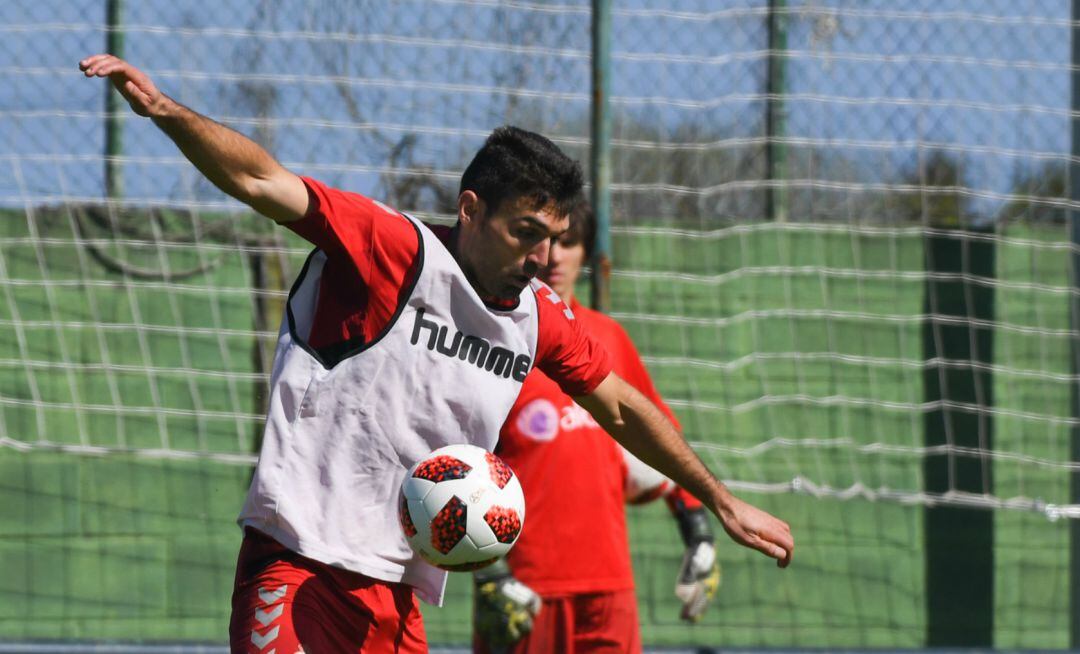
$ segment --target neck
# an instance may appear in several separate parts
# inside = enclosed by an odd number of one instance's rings
[[[471,265],[461,254],[460,240],[461,232],[459,222],[451,229],[449,238],[446,244],[450,253],[461,269],[469,283],[477,293],[483,297],[485,294],[477,282],[475,274]]]

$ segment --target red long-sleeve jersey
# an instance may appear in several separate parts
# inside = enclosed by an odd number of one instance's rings
[[[624,590],[634,588],[625,517],[626,464],[620,447],[591,416],[539,370],[530,372],[501,432],[496,451],[519,476],[525,494],[527,510],[524,531],[507,558],[515,577],[544,596]],[[631,339],[614,319],[574,303],[570,307],[587,332],[606,347],[614,363],[614,372],[651,399],[678,428],[676,418],[658,394]],[[700,504],[679,489],[680,499],[692,506]]]

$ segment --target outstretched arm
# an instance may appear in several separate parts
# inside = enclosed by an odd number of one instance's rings
[[[279,223],[291,222],[304,216],[308,211],[309,196],[305,185],[299,177],[285,168],[256,143],[237,132],[182,105],[160,91],[147,75],[130,64],[112,55],[98,54],[80,61],[79,67],[87,77],[107,77],[130,105],[136,114],[149,118],[174,141],[181,151],[207,179],[224,192]]]
[[[737,498],[717,479],[713,476],[670,422],[645,396],[614,374],[610,374],[592,393],[574,399],[583,407],[621,444],[640,459],[668,477],[699,499],[717,516],[725,530],[733,540],[776,559],[779,567],[786,567],[792,560],[794,543],[789,526],[781,520]]]

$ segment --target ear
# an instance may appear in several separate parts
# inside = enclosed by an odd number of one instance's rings
[[[458,202],[458,221],[463,224],[475,223],[482,219],[484,215],[485,208],[483,200],[472,190],[465,190],[459,195]]]

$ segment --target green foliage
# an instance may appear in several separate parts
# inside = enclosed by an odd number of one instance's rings
[[[1068,172],[1067,166],[1059,163],[1048,163],[1033,171],[1023,173],[1014,181],[1011,193],[1014,197],[1002,209],[997,219],[1006,224],[1021,221],[1039,223],[1064,223],[1068,217],[1067,209],[1062,205],[1062,201],[1068,199],[1069,193],[1067,176]]]

